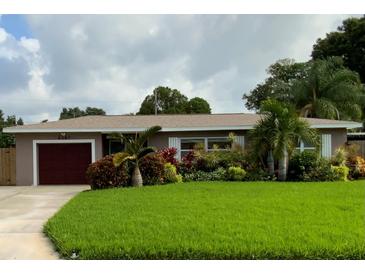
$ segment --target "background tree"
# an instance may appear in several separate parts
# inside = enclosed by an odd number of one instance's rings
[[[288,166],[287,168],[288,157],[297,145],[299,140],[318,145],[318,135],[315,129],[310,128],[309,124],[303,119],[299,118],[294,108],[290,105],[271,99],[263,102],[260,108],[260,112],[263,116],[261,119],[250,133],[250,136],[253,137],[254,147],[259,149],[257,152],[261,154],[264,152],[258,144],[261,142],[270,142],[267,144],[260,143],[269,151],[265,151],[268,155],[269,169],[271,173],[273,171],[274,159],[278,160],[278,179],[282,181],[286,181]],[[273,159],[270,158],[272,154]]]
[[[204,114],[209,114],[211,113],[211,109],[209,103],[205,100],[203,98],[197,97],[193,97],[195,98],[190,99],[188,103],[188,113],[197,114],[201,113]]]
[[[269,67],[267,70],[269,77],[262,83],[257,85],[255,89],[251,90],[248,94],[244,94],[242,99],[246,101],[245,106],[246,104],[247,109],[254,110],[258,110],[262,102],[267,99],[271,98],[286,102],[290,102],[292,100],[292,96],[290,90],[293,84],[296,80],[304,78],[307,73],[308,69],[308,63],[297,63],[292,59],[282,59],[271,65]]]
[[[23,125],[24,124],[22,118],[17,119],[16,121],[16,116],[14,115],[7,116],[6,120],[4,117],[4,114],[2,110],[0,110],[0,148],[6,148],[10,147],[15,146],[15,137],[13,134],[3,133],[3,128],[13,126],[19,125]]]
[[[147,95],[141,105],[138,114],[155,114],[155,93],[157,98],[157,114],[175,114],[198,113],[210,113],[210,107],[207,101],[201,98],[197,97],[194,98],[189,101],[187,96],[183,95],[181,92],[176,89],[172,89],[168,87],[162,87],[160,86],[155,89],[151,95]]]
[[[342,57],[344,61],[344,65],[350,69],[359,73],[362,82],[365,83],[365,16],[358,18],[350,18],[343,21],[342,25],[338,27],[338,31],[328,33],[325,38],[317,40],[316,44],[313,47],[312,55],[313,59],[324,59],[331,56],[338,56]]]
[[[306,117],[310,117],[334,119],[343,119],[360,120],[362,115],[362,107],[364,104],[364,89],[357,73],[350,70],[344,67],[342,59],[338,57],[330,57],[324,60],[309,61],[310,68],[307,74],[304,78],[295,81],[291,89],[291,93],[293,97],[293,102],[297,110],[299,110],[301,116]]]
[[[268,72],[271,75],[266,79],[265,83],[259,85],[247,95],[242,96],[246,100],[246,108],[258,110],[261,103],[268,99],[275,99],[281,102],[289,103],[293,104],[298,112],[305,117],[311,117],[335,119],[347,119],[360,120],[362,113],[362,108],[364,105],[364,89],[359,78],[357,73],[345,68],[340,57],[331,57],[324,60],[319,60],[309,61],[305,63],[295,63],[294,60],[280,60],[269,67]]]
[[[75,108],[63,108],[60,114],[59,120],[74,118],[75,118],[83,116],[94,115],[106,115],[106,113],[103,109],[99,108],[92,107],[88,107],[84,110],[82,110],[78,107],[73,107]]]
[[[134,169],[132,175],[132,186],[139,187],[143,185],[143,180],[140,172],[139,165],[139,161],[146,156],[156,151],[153,147],[144,147],[144,145],[148,139],[157,133],[162,128],[159,126],[153,126],[142,133],[138,135],[136,134],[134,138],[130,136],[123,135],[119,135],[121,142],[125,143],[125,148],[123,152],[116,153],[113,157],[113,162],[116,167],[120,166],[122,164],[126,161],[132,161],[134,165]]]

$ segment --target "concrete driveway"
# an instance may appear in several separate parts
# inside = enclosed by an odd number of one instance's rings
[[[35,187],[29,186],[24,187],[20,186],[9,187],[7,186],[0,186],[0,259],[58,259],[58,254],[54,250],[52,245],[47,237],[42,233],[43,225],[52,215],[72,197],[81,191],[90,188],[84,185],[82,186],[39,186]]]

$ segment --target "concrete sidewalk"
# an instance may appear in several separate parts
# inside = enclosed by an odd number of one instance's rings
[[[54,250],[52,245],[48,238],[42,233],[43,225],[52,215],[72,197],[82,191],[90,188],[84,185],[80,186],[39,186],[35,187],[31,186],[13,186],[15,187],[0,186],[0,259],[58,259],[58,254]]]

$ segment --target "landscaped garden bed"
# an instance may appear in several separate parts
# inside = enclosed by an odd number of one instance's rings
[[[83,192],[74,198],[49,220],[44,229],[64,258],[93,259],[365,259],[365,180],[351,182],[290,183],[268,182],[213,182],[185,183],[137,188],[117,188]]]

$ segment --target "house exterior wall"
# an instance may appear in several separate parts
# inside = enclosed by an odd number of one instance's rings
[[[58,133],[20,133],[16,135],[16,185],[33,185],[33,140],[57,140],[59,135]],[[234,131],[226,130],[224,131],[197,131],[175,132],[161,132],[157,134],[148,141],[148,145],[154,146],[158,149],[160,149],[168,147],[168,143],[169,137],[176,137],[180,138],[187,137],[226,137],[230,132],[234,132],[238,136],[245,136],[244,144],[246,149],[249,145],[250,141],[247,137],[248,130],[238,130]],[[97,160],[103,157],[103,150],[102,133],[68,133],[68,139],[95,139],[95,159]],[[338,147],[346,143],[347,139],[347,129],[320,129],[318,134],[331,134],[332,155],[333,155]]]
[[[20,134],[16,134],[16,185],[23,186],[29,185],[33,185],[33,140],[58,140],[59,133],[22,133]],[[101,133],[68,133],[68,139],[95,139],[95,159],[97,160],[102,157],[102,148]]]
[[[319,129],[318,132],[320,134],[331,134],[332,138],[331,142],[332,148],[332,154],[333,156],[336,150],[336,149],[343,145],[347,142],[347,129],[341,128],[339,129]]]

